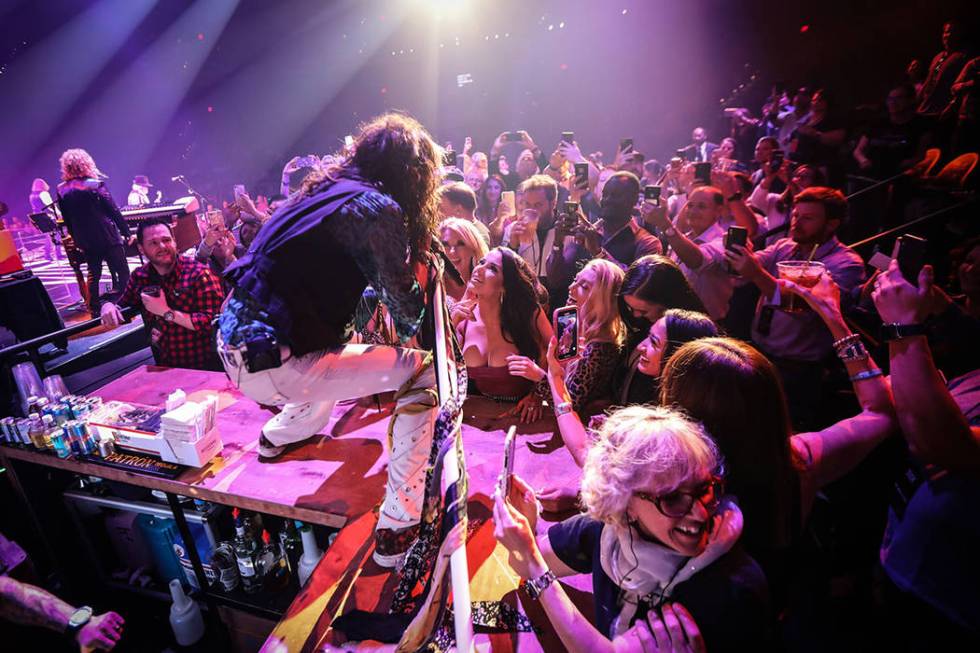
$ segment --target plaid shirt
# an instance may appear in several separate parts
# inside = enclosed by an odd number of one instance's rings
[[[220,310],[224,294],[219,280],[206,264],[178,255],[175,267],[166,277],[161,277],[152,264],[148,263],[133,271],[126,287],[117,303],[121,307],[136,307],[140,309],[145,323],[149,329],[158,331],[160,335],[153,347],[156,363],[165,366],[204,369],[218,369],[219,365],[212,337],[212,321]],[[171,310],[188,314],[196,330],[189,330],[173,322],[166,322],[162,317],[148,313],[144,308],[140,296],[142,289],[149,285],[160,285]]]

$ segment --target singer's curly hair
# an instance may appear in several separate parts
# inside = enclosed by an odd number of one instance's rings
[[[436,192],[440,182],[439,170],[443,151],[420,122],[405,114],[389,112],[362,124],[351,151],[341,157],[339,163],[329,164],[311,174],[305,179],[299,196],[311,195],[325,182],[345,178],[362,180],[374,185],[397,202],[406,216],[406,229],[413,259],[419,260],[420,254],[428,249],[438,221],[438,198]]]
[[[86,150],[79,148],[73,148],[65,151],[61,156],[59,160],[61,170],[62,180],[66,181],[74,179],[96,178],[100,173],[92,157]]]

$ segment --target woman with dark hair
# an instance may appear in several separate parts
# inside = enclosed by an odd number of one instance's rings
[[[780,292],[798,293],[823,319],[836,341],[835,347],[850,376],[862,412],[818,432],[792,434],[786,400],[776,369],[760,352],[744,342],[727,338],[698,339],[681,347],[665,365],[661,378],[660,404],[680,408],[704,425],[716,440],[727,463],[730,491],[737,499],[747,521],[743,537],[747,551],[762,564],[777,596],[791,573],[790,554],[799,537],[819,489],[850,471],[897,428],[888,384],[856,334],[851,333],[839,310],[839,289],[826,274],[812,290],[780,279]]]
[[[418,120],[391,112],[362,125],[351,152],[307,178],[302,188],[262,226],[248,252],[224,273],[233,288],[218,321],[218,350],[231,381],[256,403],[281,406],[283,410],[263,426],[257,447],[260,459],[275,459],[290,445],[309,439],[327,425],[335,402],[395,391],[387,487],[376,530],[375,562],[387,567],[396,566],[418,533],[427,466],[437,408],[430,399],[436,380],[429,353],[406,345],[419,331],[425,309],[425,284],[442,273],[442,259],[429,251],[434,243],[441,150]],[[352,344],[354,313],[369,283],[384,301],[402,347]]]
[[[503,178],[498,174],[491,174],[484,181],[476,193],[477,197],[477,207],[475,213],[477,219],[489,228],[492,223],[497,220],[501,196],[506,187]],[[496,238],[499,240],[499,233]]]
[[[614,377],[614,397],[619,406],[650,402],[657,392],[652,377],[636,374],[640,353],[636,348],[648,335],[651,327],[668,309],[680,309],[706,315],[707,311],[703,303],[694,291],[684,273],[674,261],[662,255],[649,255],[638,259],[628,268],[619,296],[620,313],[629,330],[626,351],[630,352]]]
[[[542,307],[542,292],[530,267],[520,256],[508,248],[498,247],[493,249],[475,266],[466,293],[475,298],[467,317],[457,324],[457,334],[472,385],[478,393],[498,401],[518,402],[506,415],[519,415],[522,422],[536,421],[542,414],[542,402],[531,381],[519,375],[512,362],[513,357],[523,357],[543,365],[546,344],[552,335],[551,325]]]
[[[638,356],[636,371],[651,379],[649,394],[632,404],[654,403],[658,398],[657,381],[663,368],[680,346],[697,339],[718,336],[718,328],[706,314],[679,309],[670,309],[650,327],[648,335],[637,348]],[[571,400],[561,373],[561,367],[554,355],[554,346],[549,346],[548,355],[549,370],[548,377],[556,412],[559,431],[573,458],[579,466],[583,465],[589,445],[588,433],[578,413],[574,410],[565,411],[559,408]]]

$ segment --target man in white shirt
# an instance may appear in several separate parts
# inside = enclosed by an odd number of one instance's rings
[[[721,190],[712,186],[702,186],[691,190],[679,217],[691,229],[686,233],[681,233],[668,219],[665,205],[658,207],[651,201],[645,201],[640,210],[645,222],[656,225],[666,237],[671,250],[670,257],[678,263],[693,288],[701,299],[713,320],[719,321],[727,315],[730,301],[734,288],[734,282],[725,265],[725,249],[724,245],[725,227],[719,222],[725,213],[725,199]]]

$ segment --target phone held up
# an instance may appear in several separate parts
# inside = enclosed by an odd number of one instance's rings
[[[562,226],[566,232],[573,230],[578,223],[579,202],[565,201],[562,220]]]
[[[576,306],[567,306],[555,310],[553,316],[553,326],[557,344],[556,357],[559,361],[575,358],[578,354],[578,311]]]
[[[514,465],[516,434],[516,425],[512,425],[507,431],[504,442],[503,462],[501,472],[498,478],[498,490],[502,497],[508,498],[512,484]]]
[[[661,187],[654,185],[648,185],[644,187],[644,199],[654,201],[656,206],[660,207],[661,191]]]
[[[241,197],[247,194],[244,185],[240,184],[236,184],[233,188],[234,197],[236,201]]]
[[[695,170],[694,174],[696,183],[702,185],[711,185],[711,162],[700,162],[695,164]]]
[[[734,244],[742,247],[746,246],[748,238],[748,232],[746,228],[734,225],[729,227],[724,239],[724,246],[726,250],[732,249]],[[734,274],[734,272],[726,262],[726,266],[730,274]]]
[[[514,191],[504,191],[501,193],[500,204],[500,210],[504,216],[511,216],[516,215],[516,196]]]
[[[574,132],[570,131],[563,131],[561,137],[561,141],[570,145],[574,143]]]
[[[621,138],[619,145],[619,151],[624,152],[633,150],[633,138]]]
[[[909,234],[904,234],[896,239],[892,254],[892,258],[898,262],[899,268],[905,280],[914,286],[918,286],[918,275],[925,262],[927,243],[926,239]]]
[[[589,165],[587,162],[576,162],[574,165],[574,172],[575,176],[574,183],[576,188],[581,189],[585,189],[588,187]]]

